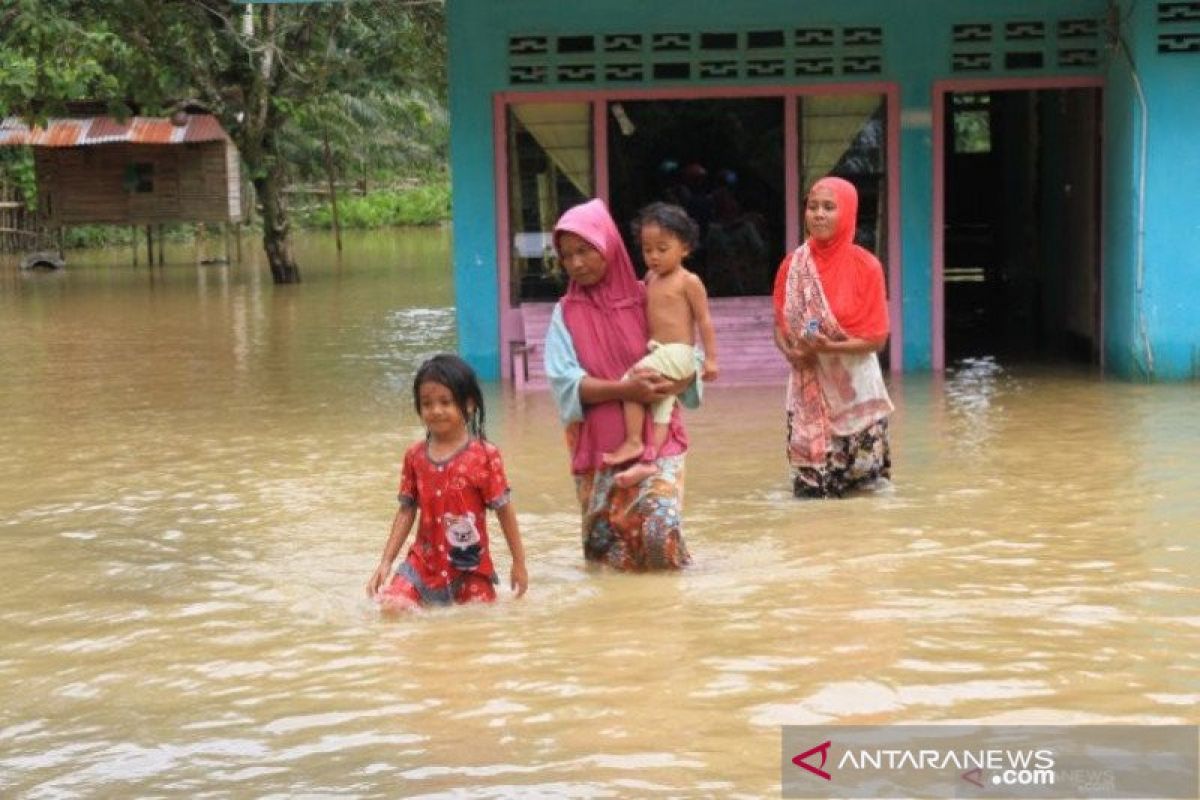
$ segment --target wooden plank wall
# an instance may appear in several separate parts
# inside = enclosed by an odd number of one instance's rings
[[[720,375],[716,385],[781,385],[786,382],[788,373],[787,364],[774,346],[772,298],[768,296],[710,298],[710,307],[716,332]],[[527,354],[528,388],[545,388],[544,341],[554,303],[524,303],[521,307]]]
[[[227,222],[240,220],[240,185],[237,174],[230,175],[226,142],[206,142],[175,145],[141,145],[117,144],[72,148],[35,148],[35,162],[40,187],[47,202],[50,223],[56,225],[97,224],[154,224],[176,222]],[[153,190],[148,192],[130,191],[125,185],[127,168],[134,164],[153,164]],[[231,189],[239,194],[231,198]]]

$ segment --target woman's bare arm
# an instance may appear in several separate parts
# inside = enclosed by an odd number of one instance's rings
[[[818,352],[857,354],[877,352],[881,351],[887,343],[888,336],[877,338],[866,338],[850,337],[844,340],[831,340],[819,333],[806,338],[812,349]]]
[[[691,382],[686,379],[680,382],[672,381],[653,371],[640,369],[634,371],[626,378],[619,380],[609,380],[587,376],[580,382],[579,393],[581,402],[588,405],[612,401],[630,402],[642,404],[651,403],[677,393],[674,389],[679,383],[678,391],[684,391]]]

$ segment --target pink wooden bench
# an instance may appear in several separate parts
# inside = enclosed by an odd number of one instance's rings
[[[709,299],[716,332],[721,373],[717,385],[783,384],[787,378],[787,365],[775,347],[772,338],[773,316],[771,296],[753,296]],[[547,387],[544,360],[544,339],[554,307],[554,303],[526,303],[521,306],[524,340],[513,345],[513,381],[518,388],[540,389]]]

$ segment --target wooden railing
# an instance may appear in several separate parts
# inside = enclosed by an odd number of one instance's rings
[[[14,185],[0,181],[0,253],[15,253],[35,249],[39,241],[38,222],[35,214],[29,210],[18,188]]]

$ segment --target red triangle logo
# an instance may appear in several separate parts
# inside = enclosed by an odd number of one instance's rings
[[[792,759],[792,763],[827,781],[831,781],[831,775],[823,769],[826,763],[828,755],[828,751],[831,746],[831,741],[830,739],[796,756]],[[820,754],[820,762],[819,766],[813,766],[804,760],[819,752]]]

